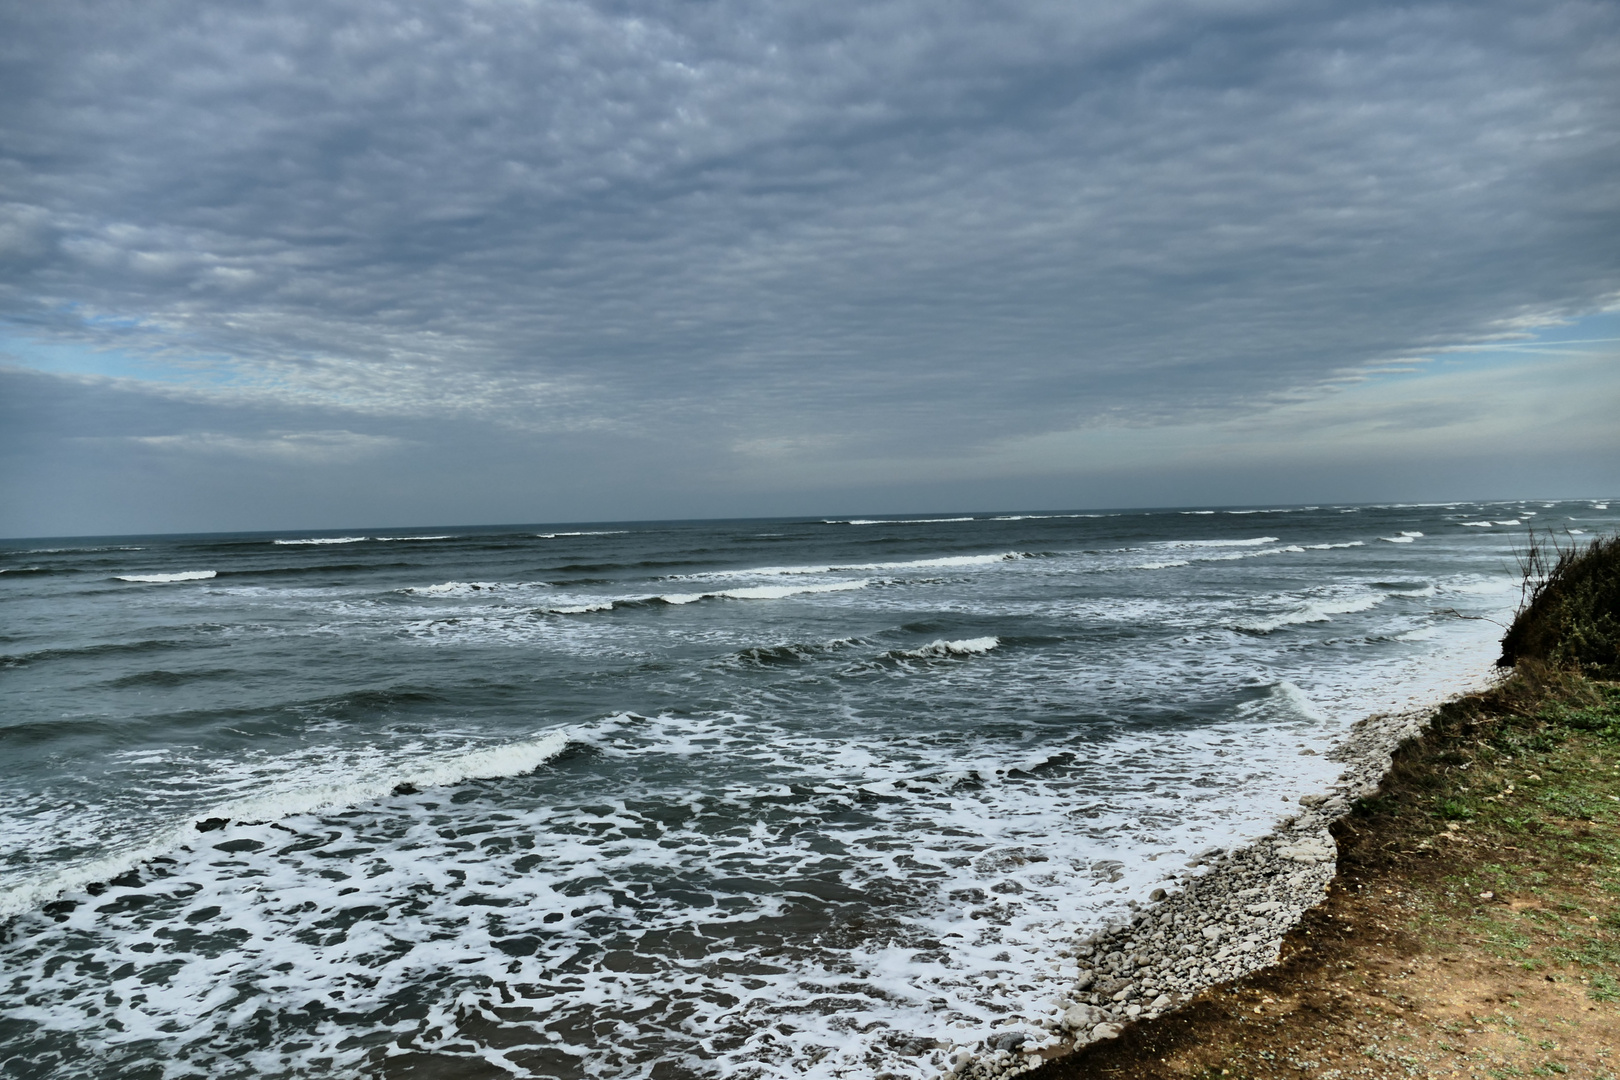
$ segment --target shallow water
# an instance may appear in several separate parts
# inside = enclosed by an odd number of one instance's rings
[[[1118,917],[1201,852],[1252,837],[1337,771],[1321,754],[1361,715],[1433,699],[1482,679],[1518,593],[1511,548],[1531,524],[1596,532],[1620,516],[1587,502],[1104,514],[924,515],[929,520],[780,520],[15,542],[0,549],[0,744],[9,766],[0,778],[0,1056],[13,1076],[285,1077],[382,1072],[425,1055],[483,1060],[520,1076],[934,1076],[945,1049],[1048,1014],[1063,982],[1057,943]]]

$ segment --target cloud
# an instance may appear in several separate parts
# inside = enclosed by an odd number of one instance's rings
[[[213,432],[198,432],[175,435],[145,436],[126,436],[122,441],[157,450],[212,456],[223,454],[275,460],[323,463],[357,460],[388,452],[400,446],[402,440],[394,437],[362,434],[345,430],[326,431],[275,432],[253,437]]]
[[[1191,424],[1405,366],[1415,357],[1597,310],[1619,295],[1620,8],[1596,2],[1293,4],[1262,0],[1035,3],[1008,9],[954,2],[431,2],[95,5],[66,0],[0,13],[0,315],[15,337],[123,350],[228,411],[315,410],[307,431],[407,424],[417,440],[464,421],[537,436],[664,433],[670,440],[782,460],[802,446],[875,472],[909,448],[949,449],[991,464],[1009,439],[1118,423]]]

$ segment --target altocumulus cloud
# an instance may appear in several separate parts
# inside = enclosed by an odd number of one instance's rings
[[[96,456],[61,439],[118,440],[171,472],[181,457],[421,469],[420,453],[501,478],[480,503],[423,486],[365,511],[408,518],[781,509],[723,493],[943,481],[948,477],[1082,473],[1096,462],[1095,432],[1124,425],[1186,432],[1432,362],[1460,343],[1502,340],[1613,305],[1620,283],[1620,9],[1610,3],[1067,2],[990,5],[945,2],[626,2],[76,3],[9,5],[0,19],[0,245],[10,393],[58,403],[0,441],[8,460],[92,499]],[[38,359],[51,347],[122,360],[98,375]],[[697,502],[646,501],[674,484]]]

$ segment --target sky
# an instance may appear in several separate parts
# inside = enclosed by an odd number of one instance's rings
[[[1010,509],[1598,497],[1620,489],[1620,4],[1604,2],[1336,3],[1258,0],[960,3],[955,0],[356,0],[0,4],[0,536]]]

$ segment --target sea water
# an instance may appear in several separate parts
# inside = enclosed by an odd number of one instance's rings
[[[1060,949],[1191,873],[1198,855],[1260,834],[1338,772],[1324,755],[1357,718],[1435,700],[1486,679],[1520,589],[1514,554],[1532,525],[1587,534],[1613,527],[1620,514],[1591,501],[1096,513],[1018,513],[146,537],[0,544],[0,1058],[9,1077],[594,1076],[933,1077],[953,1050],[1050,1018],[1066,987]]]

